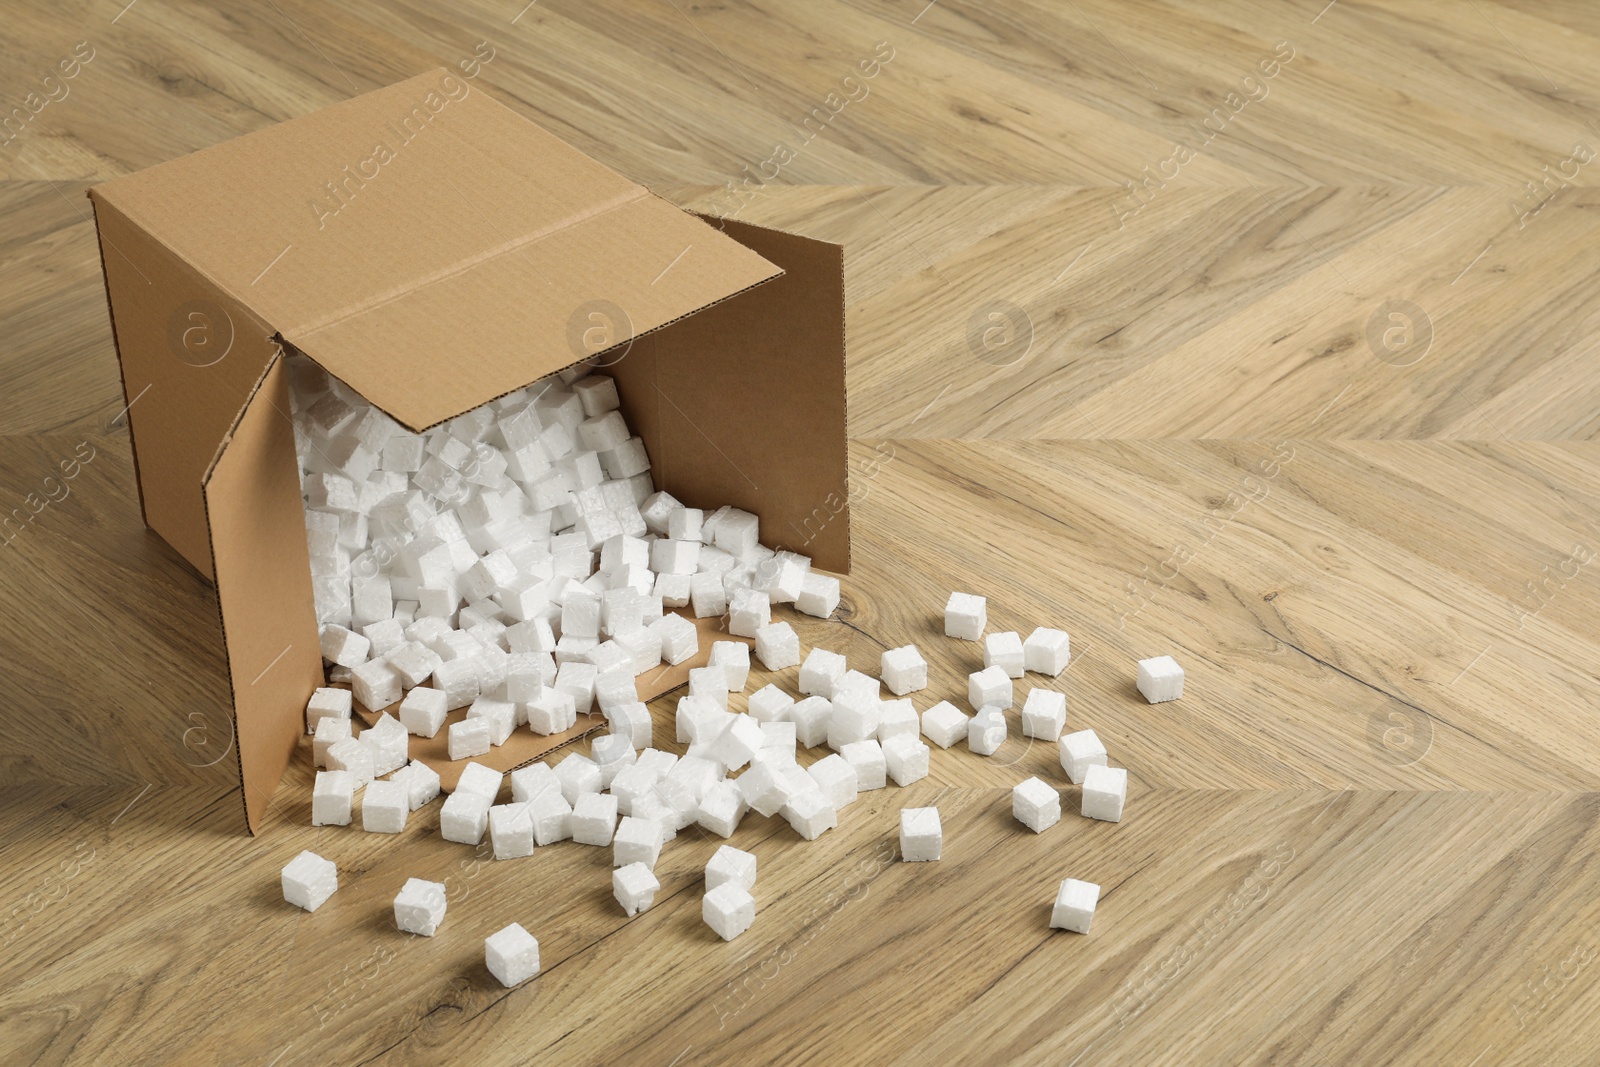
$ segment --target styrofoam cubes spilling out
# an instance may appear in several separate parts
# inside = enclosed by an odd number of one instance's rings
[[[312,825],[350,825],[352,821],[355,780],[348,771],[318,771],[314,784],[312,806]]]
[[[1058,822],[1061,816],[1060,796],[1057,790],[1037,777],[1031,777],[1013,788],[1012,809],[1014,818],[1034,832],[1039,833]]]
[[[505,987],[513,987],[537,975],[540,969],[538,940],[519,924],[512,923],[485,939],[485,953],[487,969]]]
[[[374,781],[363,792],[361,807],[363,829],[368,832],[397,834],[403,831],[410,809],[408,789],[404,783],[389,781]]]
[[[1089,932],[1101,888],[1097,884],[1073,879],[1066,879],[1061,883],[1051,914],[1050,927],[1085,934]]]
[[[425,936],[433,936],[444,918],[447,906],[445,884],[410,877],[394,899],[394,912],[396,925],[401,931]]]
[[[1182,669],[1171,656],[1162,656],[1138,661],[1137,668],[1137,688],[1150,704],[1182,698],[1184,674]]]
[[[308,850],[303,851],[281,870],[281,878],[284,900],[307,911],[315,912],[337,889],[337,871],[334,863]]]
[[[649,908],[660,888],[660,883],[649,866],[642,862],[635,862],[613,869],[613,891],[615,898],[629,917],[634,916]]]
[[[900,819],[900,834],[899,841],[902,860],[908,862],[935,861],[940,859],[942,848],[942,829],[938,809],[933,807],[902,809]]]

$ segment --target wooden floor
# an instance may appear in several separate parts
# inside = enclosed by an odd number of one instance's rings
[[[1580,2],[937,0],[765,3],[423,2],[21,1],[0,20],[0,110],[21,104],[79,46],[79,73],[0,152],[0,503],[28,519],[0,547],[0,1063],[1182,1064],[1592,1064],[1600,1040],[1600,639],[1595,558],[1600,542],[1600,167],[1600,13]],[[663,854],[656,907],[628,921],[610,899],[608,852],[569,844],[500,865],[438,838],[434,807],[399,839],[309,826],[309,751],[287,775],[261,837],[243,836],[213,593],[141,526],[86,186],[471,55],[484,40],[481,86],[676,203],[800,230],[847,246],[852,444],[858,463],[854,572],[837,620],[799,620],[803,642],[839,649],[869,672],[882,649],[915,640],[933,662],[931,698],[958,694],[977,650],[938,635],[939,609],[951,588],[986,593],[995,627],[1070,630],[1069,723],[1096,728],[1131,778],[1124,822],[1066,821],[1036,837],[1009,818],[1009,787],[1030,773],[1060,780],[1052,750],[1014,736],[992,759],[939,750],[923,783],[865,795],[818,843],[752,816],[732,841],[760,856],[757,925],[726,945],[700,923],[701,868],[716,843],[690,830]],[[544,973],[510,992],[486,973],[481,938],[511,920],[537,933]],[[307,846],[338,861],[341,891],[313,916],[281,902],[278,868]],[[448,882],[450,915],[433,940],[396,933],[388,902],[410,875]],[[897,809],[936,802],[947,834],[939,864],[896,862]],[[1071,875],[1103,885],[1091,936],[1046,929],[1056,883]],[[1183,701],[1145,706],[1132,687],[1134,660],[1166,652],[1187,667]],[[733,194],[780,146],[793,155],[770,184]]]

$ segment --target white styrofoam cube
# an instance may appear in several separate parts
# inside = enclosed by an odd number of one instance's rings
[[[370,711],[378,711],[396,703],[402,698],[404,691],[399,674],[384,660],[372,660],[352,668],[351,675],[352,694],[355,700]]]
[[[613,863],[616,868],[638,863],[652,870],[658,860],[663,841],[661,825],[653,819],[625,815],[619,823],[613,837]]]
[[[986,667],[999,667],[1012,679],[1023,677],[1025,660],[1023,644],[1019,634],[1012,631],[989,634],[983,638],[984,650],[984,662]]]
[[[837,811],[823,793],[812,782],[809,789],[791,797],[784,805],[781,812],[794,830],[805,840],[814,840],[827,830],[837,826]]]
[[[906,862],[923,862],[940,860],[942,851],[942,825],[937,807],[903,808],[900,817],[900,851],[902,860]]]
[[[796,703],[793,697],[783,691],[773,684],[769,684],[749,696],[747,704],[748,714],[759,722],[768,723],[786,721]]]
[[[1137,688],[1150,704],[1182,698],[1184,674],[1182,669],[1171,656],[1162,656],[1138,661]]]
[[[1066,697],[1063,693],[1033,687],[1024,703],[1021,711],[1022,733],[1026,737],[1056,741],[1064,730],[1066,719]]]
[[[1067,633],[1060,630],[1040,627],[1034,630],[1024,642],[1024,666],[1027,671],[1058,677],[1068,664],[1070,656],[1070,639]]]
[[[705,867],[704,880],[707,891],[724,884],[734,884],[748,892],[753,890],[757,879],[757,857],[752,853],[740,850],[729,845],[719,847]]]
[[[695,815],[695,822],[701,827],[724,838],[732,836],[748,807],[739,789],[733,781],[722,781],[711,786],[700,798]]]
[[[483,797],[493,803],[497,798],[505,777],[504,773],[476,762],[470,762],[462,769],[454,791],[473,793]]]
[[[349,690],[324,687],[315,690],[308,702],[306,708],[307,732],[314,733],[321,719],[329,718],[349,720],[352,714],[352,695]]]
[[[609,411],[584,420],[577,426],[577,441],[585,451],[598,452],[613,449],[629,438],[628,427],[619,411]]]
[[[882,652],[880,660],[880,672],[884,685],[897,696],[903,696],[926,688],[928,679],[928,665],[915,645],[910,644]]]
[[[285,901],[308,911],[315,911],[337,890],[337,869],[336,864],[308,850],[300,853],[288,864],[283,867],[281,873],[282,889]]]
[[[326,768],[327,764],[327,753],[329,748],[340,741],[349,739],[353,736],[351,719],[346,718],[324,717],[317,721],[313,737],[314,766]]]
[[[758,721],[746,715],[738,715],[711,743],[708,756],[728,770],[737,770],[742,767],[761,749],[764,739]]]
[[[662,639],[662,661],[672,665],[680,664],[697,653],[699,646],[699,632],[694,623],[677,614],[667,614],[650,624],[648,628]]]
[[[352,821],[355,781],[349,773],[344,771],[318,771],[314,783],[312,806],[312,825],[350,825]]]
[[[688,673],[688,695],[699,698],[713,701],[723,709],[727,709],[729,692],[726,673],[721,667],[709,666],[691,669]]]
[[[828,724],[827,743],[836,751],[843,745],[878,736],[878,728],[881,722],[882,702],[877,695],[875,681],[871,691],[843,686],[836,694],[832,702],[833,710]]]
[[[329,769],[349,772],[357,789],[361,789],[374,779],[372,750],[354,737],[332,744],[327,750],[326,759]]]
[[[881,743],[888,776],[899,786],[904,787],[927,776],[929,772],[930,750],[915,734],[898,734]]]
[[[613,795],[601,793],[588,793],[580,796],[573,808],[571,823],[572,840],[579,843],[600,846],[610,845],[616,826],[618,815],[618,799]]]
[[[531,806],[527,803],[513,803],[492,806],[488,809],[488,831],[494,856],[497,861],[532,856],[535,847],[534,828]]]
[[[671,539],[700,541],[704,514],[701,509],[678,507],[667,514],[666,536]]]
[[[998,707],[986,706],[978,711],[968,723],[968,749],[974,754],[987,756],[993,754],[1005,741],[1007,734],[1007,724],[1003,713]]]
[[[821,696],[811,696],[792,704],[788,710],[787,718],[795,724],[798,743],[808,748],[817,746],[827,740],[835,710],[830,700]]]
[[[647,706],[639,702],[632,702],[606,710],[606,717],[613,735],[627,739],[632,749],[644,750],[650,747],[653,741],[653,720]],[[624,768],[618,767],[618,774]],[[614,777],[609,784],[614,784]]]
[[[800,593],[795,602],[795,609],[812,617],[828,618],[837,608],[841,598],[840,581],[836,578],[811,571],[805,575]]]
[[[777,722],[764,722],[760,724],[763,735],[762,747],[756,758],[779,758],[790,762],[795,759],[797,744],[795,723],[787,721]]]
[[[831,699],[835,688],[845,675],[848,668],[845,656],[822,648],[813,648],[807,655],[799,671],[798,688],[802,694],[823,696]]]
[[[750,646],[738,641],[715,641],[712,646],[708,666],[721,668],[725,675],[726,687],[729,692],[742,692],[746,686],[750,665]]]
[[[404,784],[391,781],[374,781],[367,786],[363,793],[361,806],[363,830],[367,832],[396,834],[403,831],[410,810],[408,790]]]
[[[390,781],[402,784],[407,790],[408,803],[410,811],[416,811],[436,798],[441,793],[441,782],[439,774],[429,765],[419,760],[412,760],[404,767],[397,771],[391,776]]]
[[[755,635],[755,645],[756,655],[767,670],[774,671],[800,665],[800,639],[788,622],[776,622],[759,627]]]
[[[918,735],[920,728],[920,719],[911,699],[884,700],[879,704],[880,714],[877,735],[880,742],[898,734]]]
[[[458,790],[447,797],[440,810],[440,828],[442,838],[447,841],[475,846],[480,843],[487,829],[489,812],[493,801],[478,794]]]
[[[531,732],[546,735],[560,733],[573,728],[576,723],[576,700],[571,693],[551,687],[546,687],[532,700],[525,703],[524,712]]]
[[[770,611],[770,601],[766,593],[746,588],[733,590],[729,604],[729,632],[736,636],[755,638],[760,630],[771,622]]]
[[[442,662],[434,671],[432,677],[433,687],[445,693],[447,709],[452,710],[469,705],[480,694],[480,675],[475,664],[469,659],[460,658]]]
[[[945,632],[946,636],[972,641],[980,640],[987,625],[986,602],[984,597],[954,591],[948,600],[945,611]]]
[[[571,838],[572,830],[571,824],[572,808],[560,791],[551,791],[538,794],[526,803],[534,823],[534,835],[536,844],[541,847]]]
[[[1122,768],[1113,768],[1102,765],[1090,765],[1086,770],[1082,786],[1081,814],[1086,817],[1112,822],[1119,822],[1122,816],[1127,788],[1127,770]]]
[[[885,788],[887,781],[887,766],[882,746],[878,740],[873,739],[844,745],[837,754],[850,764],[856,775],[858,792]]]
[[[510,772],[512,800],[520,803],[529,801],[546,792],[560,792],[560,783],[550,766],[543,762],[536,762]]]
[[[676,608],[690,606],[692,601],[693,579],[698,575],[658,574],[654,586],[654,596],[662,601],[665,607]],[[707,613],[720,615],[721,611]]]
[[[856,773],[853,767],[842,755],[835,753],[827,756],[807,768],[807,772],[836,810],[841,811],[857,799],[858,789]]]
[[[1067,878],[1061,883],[1052,911],[1050,927],[1085,934],[1089,933],[1100,890],[1098,884]]]
[[[321,650],[324,659],[330,663],[352,668],[367,661],[370,648],[370,640],[342,625],[329,624],[321,627],[319,634]]]
[[[373,753],[373,772],[375,777],[385,775],[404,766],[408,758],[409,733],[397,720],[385,711],[371,727],[362,732],[359,739]]]
[[[1059,757],[1062,768],[1074,784],[1083,784],[1088,770],[1091,766],[1107,766],[1107,753],[1103,744],[1091,728],[1061,736],[1059,743]]]
[[[947,701],[941,701],[922,713],[921,726],[923,735],[931,742],[947,749],[958,740],[965,739],[968,735],[969,720],[967,715]]]
[[[587,793],[599,793],[603,787],[601,770],[593,760],[578,753],[571,753],[555,766],[555,774],[561,785],[561,792],[569,804],[576,804],[579,797]]]
[[[646,521],[649,531],[660,536],[670,536],[669,522],[671,513],[683,506],[669,493],[661,490],[650,495],[640,506],[641,512]]]
[[[446,696],[442,690],[417,686],[408,692],[399,707],[399,721],[412,734],[427,738],[435,737],[445,722],[447,717]]]
[[[725,941],[730,941],[749,928],[753,923],[755,915],[755,901],[748,891],[733,882],[727,882],[707,891],[703,900],[702,915],[705,922]]]
[[[634,762],[636,755],[631,739],[626,736],[615,733],[594,737],[591,743],[591,756],[601,771],[601,790],[608,789],[619,771]]]
[[[447,907],[446,889],[445,884],[409,877],[394,901],[394,910],[396,925],[401,931],[426,936],[433,936],[444,919]]]
[[[1056,789],[1035,776],[1029,778],[1013,788],[1012,806],[1014,818],[1036,833],[1040,832],[1059,821],[1061,816],[1060,796]]]
[[[690,576],[689,591],[689,605],[696,619],[720,616],[726,613],[728,600],[727,591],[721,573],[703,572]]]
[[[695,575],[701,545],[698,540],[682,540],[660,539],[651,544],[649,563],[652,570],[659,574]]]
[[[487,969],[503,986],[510,988],[536,976],[540,969],[538,941],[518,923],[512,923],[485,939],[485,957]]]
[[[649,908],[661,885],[649,867],[640,861],[613,869],[613,892],[615,898],[629,917],[634,916]]]
[[[449,758],[455,760],[466,759],[474,756],[487,754],[492,746],[492,725],[484,718],[468,718],[450,725],[447,734],[447,747]]]
[[[969,701],[975,710],[991,706],[1003,709],[1010,708],[1014,702],[1012,680],[1004,669],[998,666],[987,666],[983,670],[969,674],[968,693]]]

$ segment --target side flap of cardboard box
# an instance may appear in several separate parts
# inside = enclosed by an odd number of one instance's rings
[[[214,458],[203,489],[235,717],[235,731],[247,822],[254,833],[258,828],[304,729],[303,708],[323,678],[303,509],[284,359],[274,358]]]
[[[692,506],[710,508],[727,503],[760,515],[762,543],[809,555],[817,568],[846,574],[850,568],[848,452],[846,419],[843,249],[837,245],[730,220],[712,220],[732,238],[783,269],[784,275],[734,299],[712,306],[664,330],[636,339],[625,353],[613,354],[605,371],[618,379],[626,417],[650,446],[655,484]]]

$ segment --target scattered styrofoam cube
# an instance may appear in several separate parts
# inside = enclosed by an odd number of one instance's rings
[[[764,740],[759,723],[749,716],[739,715],[711,743],[709,756],[728,770],[737,770],[745,765],[761,748]]]
[[[753,924],[755,916],[755,902],[750,892],[733,882],[726,882],[713,889],[708,890],[703,900],[702,915],[705,922],[725,941],[730,941],[746,930]]]
[[[672,665],[680,664],[697,653],[699,645],[699,631],[693,623],[677,614],[667,614],[649,625],[649,629],[662,638],[662,661]]]
[[[1012,679],[1023,677],[1025,660],[1023,643],[1018,633],[1009,631],[989,634],[983,638],[984,650],[984,662],[986,667],[999,667]]]
[[[835,710],[833,705],[826,697],[812,696],[792,704],[788,710],[788,719],[795,724],[798,744],[811,748],[827,741]]]
[[[610,787],[617,773],[635,760],[636,756],[631,739],[625,736],[614,733],[595,738],[591,745],[591,756],[601,771],[601,790],[606,789]]]
[[[755,638],[760,630],[771,622],[770,611],[770,601],[766,593],[746,588],[733,590],[729,603],[729,632],[736,636]]]
[[[510,988],[536,976],[540,969],[538,941],[518,923],[512,923],[485,939],[485,957],[487,969],[503,986]]]
[[[322,626],[319,634],[322,656],[327,662],[353,668],[367,661],[371,640],[341,625],[330,624]]]
[[[929,772],[930,750],[917,735],[901,733],[881,742],[888,776],[899,786],[906,786],[927,776]]]
[[[429,765],[419,760],[412,760],[404,767],[397,771],[391,776],[390,781],[402,784],[407,790],[408,804],[411,811],[416,811],[436,798],[441,791],[441,780],[439,774]]]
[[[745,688],[750,667],[750,646],[738,641],[716,641],[712,646],[708,665],[721,668],[725,674],[727,690],[731,692],[742,692]]]
[[[447,796],[440,810],[440,828],[442,838],[447,841],[475,846],[480,843],[487,828],[492,800],[477,794],[458,790]]]
[[[442,690],[417,686],[409,691],[401,702],[398,711],[398,719],[408,732],[421,737],[433,738],[446,721],[447,714],[446,697]]]
[[[763,745],[757,757],[779,758],[789,761],[794,761],[798,744],[795,723],[788,721],[760,722],[763,735]]]
[[[836,810],[841,811],[856,800],[858,791],[857,779],[855,769],[841,754],[830,754],[807,768],[807,772]]]
[[[640,702],[630,702],[606,710],[605,715],[613,735],[628,739],[631,748],[642,749],[650,747],[653,739],[653,721],[647,706]]]
[[[696,618],[706,618],[724,615],[727,610],[727,591],[722,576],[717,573],[703,571],[690,577],[689,584],[689,605]]]
[[[404,784],[391,781],[374,781],[367,786],[363,793],[361,806],[363,831],[395,834],[403,831],[410,809],[408,792]]]
[[[986,602],[984,597],[954,591],[948,600],[945,611],[945,632],[946,636],[972,641],[980,640],[987,625]]]
[[[714,784],[701,795],[695,815],[695,822],[701,827],[724,838],[731,837],[748,808],[739,789],[733,781],[723,781]]]
[[[1171,656],[1161,656],[1138,661],[1137,678],[1137,688],[1150,704],[1182,698],[1184,674],[1182,669]]]
[[[332,745],[352,737],[352,721],[347,718],[323,717],[317,721],[313,737],[313,747],[314,765],[320,768],[327,767],[327,752]]]
[[[968,682],[968,699],[975,710],[987,707],[1010,708],[1014,702],[1012,680],[1004,669],[998,666],[988,666],[981,671],[970,674]]]
[[[750,695],[747,705],[748,714],[759,722],[768,723],[787,720],[796,702],[793,697],[779,689],[776,685],[770,684]]]
[[[1102,765],[1090,765],[1086,771],[1082,785],[1081,815],[1103,821],[1117,822],[1121,820],[1127,790],[1127,770],[1122,768],[1113,768]]]
[[[1062,768],[1074,784],[1082,785],[1090,766],[1107,766],[1107,751],[1093,729],[1086,729],[1061,736],[1059,743],[1059,757]]]
[[[900,697],[926,688],[928,680],[928,665],[914,644],[887,650],[880,656],[880,674],[884,684],[891,692]]]
[[[447,749],[450,760],[467,759],[474,756],[487,754],[492,746],[492,726],[488,720],[481,718],[468,718],[450,725],[447,734]]]
[[[307,732],[314,733],[320,721],[326,718],[349,720],[352,714],[352,696],[349,690],[323,687],[314,691],[306,706],[306,714]]]
[[[1070,639],[1067,633],[1060,630],[1040,627],[1034,630],[1024,642],[1024,666],[1027,671],[1058,677],[1068,664],[1070,656]]]
[[[536,697],[523,706],[529,728],[533,732],[545,735],[560,733],[573,728],[576,723],[577,708],[575,699],[571,693],[548,686]]]
[[[1007,734],[1007,725],[1003,712],[996,706],[984,706],[968,723],[968,750],[977,755],[992,755],[1005,741]]]
[[[897,734],[918,734],[920,729],[920,719],[911,700],[907,698],[882,701],[879,706],[880,712],[877,734],[879,741],[885,740]]]
[[[900,834],[899,841],[901,857],[904,862],[938,861],[942,856],[942,827],[937,807],[903,808],[900,817]]]
[[[575,804],[580,796],[586,793],[599,793],[603,787],[602,773],[594,760],[577,753],[571,753],[555,766],[556,777],[560,781],[562,794],[569,804]]]
[[[1056,789],[1035,776],[1027,779],[1013,788],[1012,809],[1014,818],[1036,833],[1040,832],[1059,821],[1061,816],[1060,796]]]
[[[1022,733],[1026,737],[1055,741],[1059,738],[1065,726],[1066,716],[1066,695],[1055,691],[1035,688],[1028,694],[1021,711]]]
[[[616,828],[613,838],[613,863],[616,868],[636,863],[642,864],[648,869],[653,869],[658,859],[662,845],[662,832],[659,823],[652,819],[624,815]]]
[[[546,762],[536,762],[513,771],[509,775],[513,802],[526,802],[546,792],[560,792],[561,786],[552,769]]]
[[[827,830],[837,826],[837,811],[813,782],[812,788],[790,798],[782,809],[782,813],[793,829],[805,840],[814,840]]]
[[[462,770],[458,778],[454,791],[472,793],[483,797],[493,803],[497,798],[505,777],[504,773],[476,762],[469,762]]]
[[[752,853],[740,850],[729,845],[719,847],[705,867],[704,880],[707,891],[724,884],[734,884],[748,892],[753,890],[757,879],[757,857]]]
[[[705,667],[693,668],[688,672],[688,695],[713,701],[725,710],[727,708],[729,692],[726,673],[721,667],[709,665]]]
[[[535,847],[534,824],[530,803],[514,803],[491,806],[488,811],[488,831],[494,856],[497,861],[532,856]]]
[[[1060,885],[1052,911],[1050,927],[1085,934],[1089,933],[1100,890],[1098,884],[1067,878]]]
[[[810,571],[805,575],[800,592],[795,601],[796,610],[813,617],[828,619],[837,608],[841,598],[840,582],[837,578]]]
[[[600,846],[610,845],[616,826],[618,815],[618,799],[613,795],[601,793],[588,793],[580,796],[573,808],[571,822],[572,840],[579,843]]]
[[[452,710],[469,705],[480,693],[480,675],[475,664],[470,659],[460,658],[443,662],[434,670],[432,678],[433,687],[445,693],[447,709]]]
[[[765,668],[770,671],[780,670],[801,664],[799,637],[788,622],[776,622],[760,627],[754,635],[756,654]]]
[[[387,774],[403,766],[408,758],[408,731],[394,718],[385,711],[370,728],[362,732],[359,739],[373,753],[373,772],[375,777]]]
[[[672,510],[667,517],[666,536],[671,539],[700,541],[704,514],[701,509],[679,507]]]
[[[876,738],[844,745],[837,754],[849,764],[855,773],[858,792],[885,788],[887,781],[887,765],[882,745]]]
[[[372,751],[355,737],[332,744],[327,750],[326,759],[329,769],[349,772],[357,790],[364,787],[374,779]]]
[[[661,885],[649,866],[641,862],[635,862],[613,870],[613,892],[615,898],[629,917],[634,916],[649,908]]]
[[[947,750],[957,741],[968,737],[969,719],[967,715],[947,701],[941,701],[922,713],[921,726],[923,735],[930,741]]]
[[[821,648],[813,648],[807,655],[799,671],[798,688],[802,694],[831,698],[835,688],[848,671],[846,659],[843,655]]]
[[[558,790],[539,793],[526,803],[530,815],[533,821],[534,839],[537,846],[541,847],[572,838],[572,807]]]
[[[284,900],[307,911],[315,911],[337,890],[337,871],[336,864],[308,850],[300,853],[288,864],[282,868],[281,877]]]
[[[394,901],[394,910],[396,925],[401,931],[426,936],[433,936],[444,918],[447,906],[446,889],[445,884],[409,877]]]
[[[355,781],[347,771],[318,771],[314,781],[312,805],[312,825],[350,825],[352,821]]]
[[[403,689],[399,674],[384,660],[372,660],[352,668],[351,681],[353,698],[369,711],[378,711],[396,703],[403,697]]]

